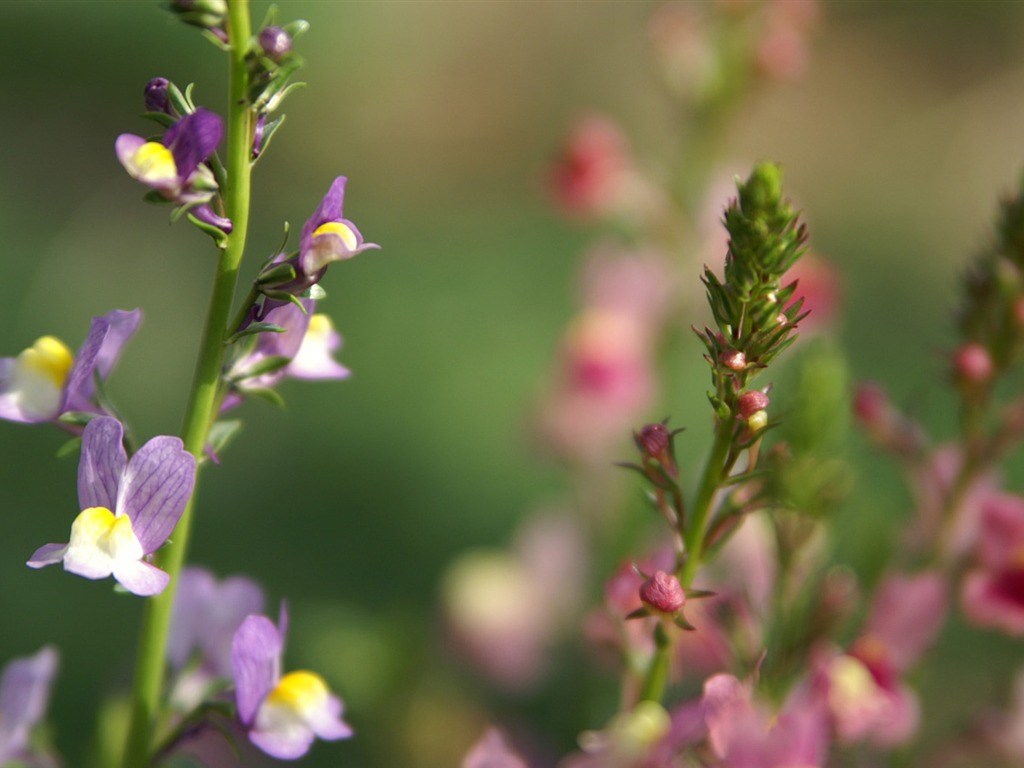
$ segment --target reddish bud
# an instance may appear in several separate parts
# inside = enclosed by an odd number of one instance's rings
[[[681,610],[686,601],[685,593],[677,577],[663,571],[657,571],[642,584],[639,591],[640,597],[645,606],[658,613],[665,614],[674,614]]]
[[[741,417],[745,419],[749,418],[757,412],[765,410],[768,406],[770,401],[767,395],[763,392],[756,390],[743,392],[739,397],[737,405],[738,412]]]
[[[656,462],[662,469],[673,477],[678,476],[678,470],[674,454],[673,434],[663,422],[645,425],[639,432],[634,435],[635,442],[642,454],[642,462],[650,478],[660,485],[659,473],[656,467],[651,467],[651,461]]]
[[[968,384],[981,384],[987,382],[993,375],[995,371],[995,366],[990,354],[986,348],[980,344],[974,342],[965,344],[955,351],[952,359],[954,374],[958,381]]]
[[[745,369],[747,361],[744,352],[729,348],[722,352],[720,356],[720,360],[723,365],[732,370],[739,372]]]

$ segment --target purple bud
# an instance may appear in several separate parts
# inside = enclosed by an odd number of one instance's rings
[[[218,229],[225,234],[230,234],[233,229],[233,224],[230,219],[217,215],[209,206],[204,204],[195,208],[191,211],[191,215],[196,219],[205,224],[209,225]]]
[[[259,38],[259,44],[267,56],[275,62],[279,62],[284,56],[290,52],[292,45],[292,38],[283,28],[276,26],[269,26],[260,31]]]
[[[158,77],[150,80],[145,87],[144,96],[145,109],[150,112],[158,112],[170,115],[175,116],[175,113],[171,106],[168,92],[169,82],[166,78]]]
[[[262,150],[263,144],[264,133],[266,122],[266,115],[260,115],[257,119],[254,129],[253,135],[252,154],[252,160],[258,158]]]
[[[639,591],[640,598],[647,607],[656,612],[666,614],[673,614],[677,612],[684,606],[686,599],[683,589],[677,577],[662,571],[657,571],[642,584]]]

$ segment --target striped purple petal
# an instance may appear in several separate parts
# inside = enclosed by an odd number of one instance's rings
[[[182,514],[194,488],[196,463],[194,456],[184,450],[182,442],[178,437],[158,436],[147,442],[129,461],[123,475],[118,494],[115,513],[128,515],[132,522],[132,527],[146,555],[153,552],[168,539]]]
[[[111,417],[97,417],[87,424],[83,433],[81,455],[78,470],[78,497],[81,510],[93,507],[102,507],[115,512],[119,485],[127,462],[127,456],[122,442],[123,428],[120,422]]]
[[[92,319],[88,335],[76,355],[66,386],[63,412],[70,411],[97,412],[92,402],[95,389],[94,375],[98,374],[104,380],[113,368],[125,343],[134,333],[141,321],[141,310],[136,309],[131,311],[115,310]]]
[[[251,725],[261,702],[280,680],[280,661],[283,648],[283,639],[277,628],[267,617],[260,615],[250,615],[243,621],[235,635],[232,644],[232,665],[239,719],[247,726]]]

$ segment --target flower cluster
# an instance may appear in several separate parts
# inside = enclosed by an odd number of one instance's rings
[[[205,458],[216,458],[238,426],[216,420],[248,394],[273,395],[280,378],[341,379],[349,372],[332,357],[342,342],[327,315],[313,313],[327,265],[378,246],[364,241],[356,225],[341,215],[346,178],[339,176],[303,229],[298,253],[274,256],[260,271],[234,322],[228,323],[247,230],[249,176],[284,117],[271,117],[295,86],[290,79],[303,62],[292,50],[293,39],[308,26],[302,21],[278,25],[273,9],[255,35],[250,33],[245,0],[173,0],[169,10],[232,55],[231,96],[226,119],[192,102],[192,85],[183,90],[165,78],[152,78],[144,89],[145,116],[162,127],[156,138],[123,133],[115,141],[115,155],[128,174],[148,188],[147,200],[173,205],[172,221],[184,216],[214,239],[218,255],[215,287],[181,437],[159,434],[136,447],[128,422],[112,404],[105,384],[123,348],[141,323],[141,310],[116,310],[94,319],[77,354],[54,336],[44,336],[16,357],[0,359],[0,418],[25,423],[56,422],[77,436],[62,451],[80,450],[77,475],[78,512],[71,521],[68,541],[40,546],[26,562],[33,570],[60,563],[65,571],[92,580],[114,579],[118,589],[146,599],[130,718],[121,729],[127,735],[123,756],[104,758],[129,768],[161,764],[185,752],[214,765],[199,744],[213,736],[236,752],[241,739],[271,757],[291,760],[306,754],[315,739],[340,740],[353,734],[342,718],[342,703],[320,675],[307,671],[280,674],[287,620],[283,608],[277,626],[264,616],[264,589],[245,576],[219,581],[207,570],[184,566],[198,472]],[[34,657],[12,660],[0,680],[0,765],[57,766],[53,751],[35,731],[44,718],[48,693],[57,665],[57,651],[47,646]],[[227,133],[228,139],[224,161],[216,154]]]

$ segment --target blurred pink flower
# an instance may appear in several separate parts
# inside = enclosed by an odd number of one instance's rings
[[[970,621],[982,626],[994,627],[1014,636],[1024,636],[1024,498],[1010,494],[990,493],[982,503],[976,567],[965,576],[962,591],[962,602],[964,613]]]
[[[889,573],[878,588],[862,633],[846,654],[827,654],[816,662],[827,688],[827,700],[837,734],[843,741],[852,742],[866,739],[879,746],[890,747],[906,742],[917,729],[919,718],[919,706],[915,693],[902,682],[902,677],[921,657],[934,641],[946,618],[948,598],[945,577],[937,571],[927,571],[912,575]]]
[[[653,364],[654,347],[667,313],[672,287],[667,262],[661,254],[648,251],[626,252],[607,246],[598,248],[587,261],[582,280],[583,306],[566,331],[554,380],[540,407],[539,430],[544,442],[560,456],[583,463],[605,463],[643,417],[653,401],[655,387]]]
[[[501,732],[495,728],[488,728],[478,741],[474,743],[462,762],[461,768],[528,768],[527,764],[516,754],[512,751],[507,741]]]
[[[817,0],[769,0],[765,5],[763,20],[763,30],[756,46],[755,59],[757,67],[762,75],[775,80],[788,80],[797,79],[805,73],[810,57],[808,39],[818,21],[820,10]]]
[[[606,215],[618,206],[631,166],[626,140],[616,123],[603,115],[591,114],[580,119],[570,134],[551,171],[550,184],[555,200],[567,214],[586,217]]]
[[[467,552],[451,563],[444,577],[442,599],[447,627],[457,651],[493,682],[509,690],[526,690],[536,684],[548,670],[548,652],[575,615],[575,606],[579,600],[586,568],[586,557],[577,525],[568,516],[541,514],[526,520],[511,550],[478,550]]]
[[[823,765],[827,755],[828,743],[827,719],[818,701],[800,686],[792,692],[777,714],[753,699],[751,687],[729,674],[719,674],[708,679],[704,684],[703,711],[710,747],[719,760],[718,768],[780,768],[795,766],[810,768]]]

